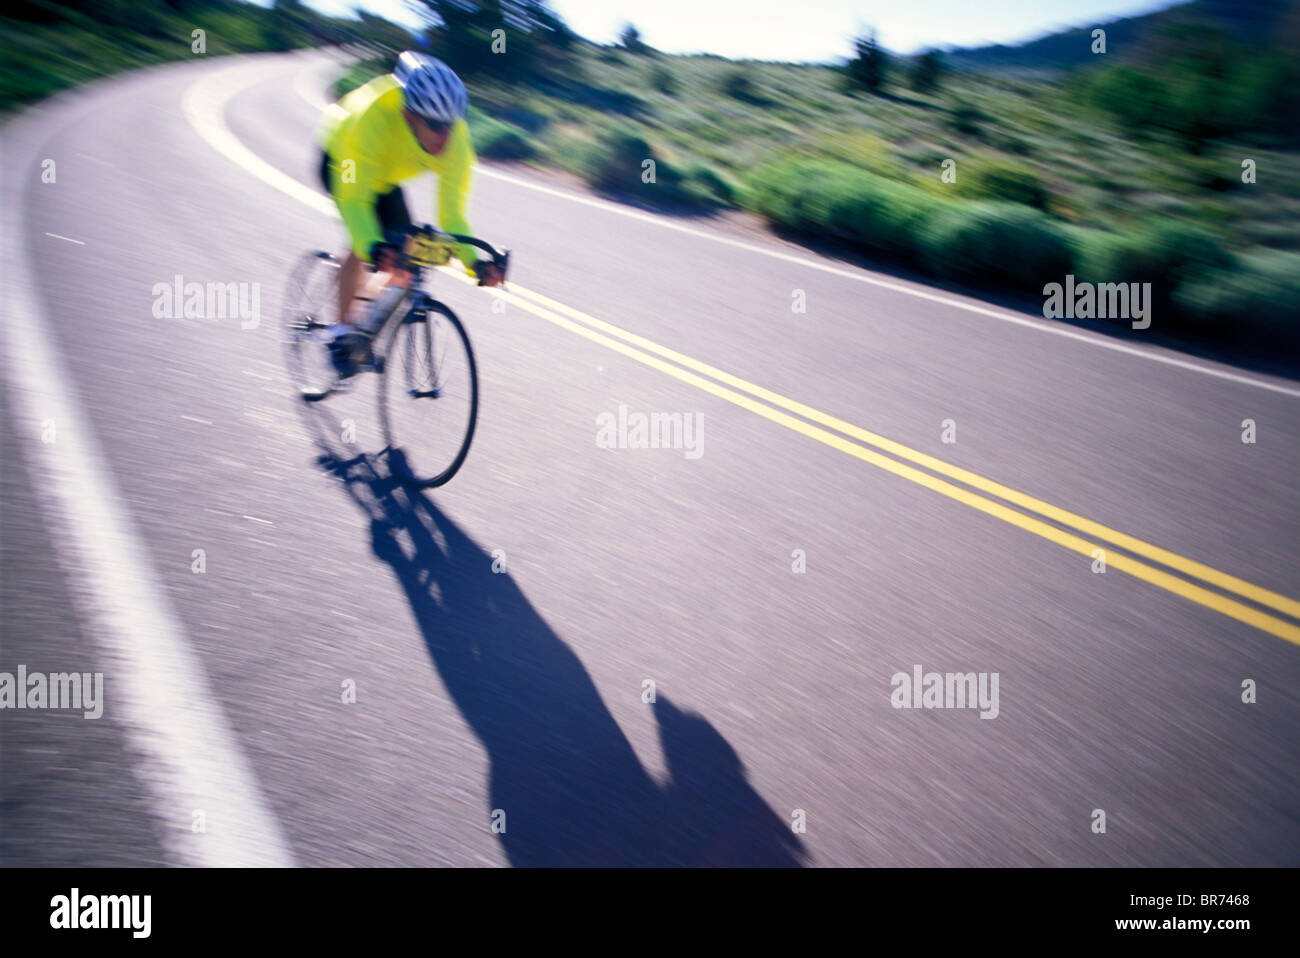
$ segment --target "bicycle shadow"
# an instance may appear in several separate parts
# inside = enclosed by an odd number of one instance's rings
[[[808,854],[801,841],[748,783],[742,761],[724,737],[703,717],[685,712],[661,693],[652,707],[669,776],[662,787],[646,772],[579,659],[536,611],[508,572],[492,573],[493,559],[423,494],[407,488],[393,476],[389,453],[357,455],[331,445],[340,430],[320,429],[321,467],[341,480],[350,498],[371,520],[372,550],[391,570],[405,594],[442,681],[491,759],[487,826],[504,812],[503,850],[514,866],[802,866]],[[322,426],[330,414],[316,406],[310,415]]]

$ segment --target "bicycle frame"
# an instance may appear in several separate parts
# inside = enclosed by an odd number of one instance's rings
[[[381,337],[393,323],[395,317],[399,317],[398,322],[428,322],[428,314],[441,304],[423,287],[426,270],[449,263],[459,244],[472,245],[489,253],[504,277],[508,268],[510,250],[498,251],[489,244],[476,238],[441,232],[429,226],[412,228],[407,235],[403,247],[400,268],[412,274],[406,293],[398,299],[392,310],[381,320],[372,333],[372,342],[377,344],[382,341]],[[413,397],[438,397],[441,392],[436,372],[432,390],[406,390]],[[434,326],[429,324],[428,331],[431,347],[436,346]],[[381,368],[385,357],[379,352]]]

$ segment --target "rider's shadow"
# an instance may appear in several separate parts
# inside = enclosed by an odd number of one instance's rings
[[[343,480],[348,493],[371,520],[372,546],[376,556],[391,567],[406,596],[443,682],[490,757],[489,809],[484,814],[485,829],[495,814],[504,851],[512,865],[625,866],[717,865],[801,866],[807,855],[801,841],[749,785],[739,755],[705,718],[683,712],[660,693],[653,708],[670,778],[662,787],[646,773],[578,658],[534,609],[507,572],[492,573],[492,560],[424,495],[402,486],[390,473],[387,456],[350,455],[322,443],[321,465]],[[319,436],[340,435],[337,430],[322,429]]]

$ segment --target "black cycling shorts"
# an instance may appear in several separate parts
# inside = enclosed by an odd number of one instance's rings
[[[413,224],[400,187],[395,187],[388,192],[377,196],[375,203],[375,211],[386,240],[396,245],[401,245],[401,238]],[[320,174],[321,183],[326,193],[332,196],[331,181],[331,161],[326,151],[321,151]]]

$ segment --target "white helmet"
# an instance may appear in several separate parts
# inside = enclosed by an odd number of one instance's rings
[[[463,83],[451,68],[437,58],[413,51],[406,51],[400,54],[393,74],[398,84],[404,91],[406,107],[429,122],[451,124],[465,115],[468,105],[468,94]]]

